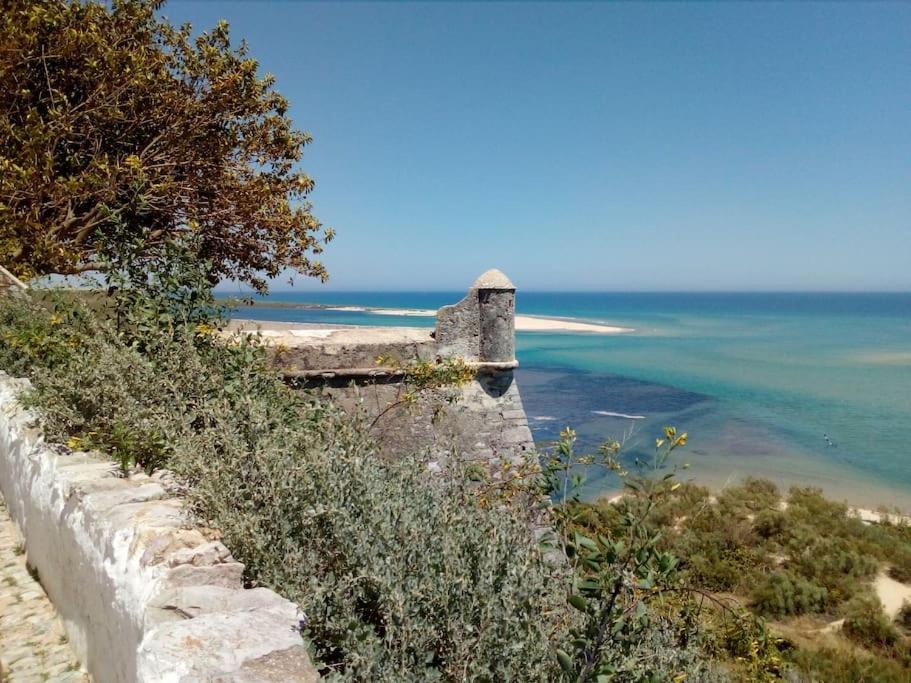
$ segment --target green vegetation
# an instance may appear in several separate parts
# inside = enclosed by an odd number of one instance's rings
[[[333,233],[322,228],[306,200],[315,182],[296,167],[311,136],[293,128],[286,100],[274,89],[274,78],[261,74],[243,44],[234,49],[225,22],[193,39],[190,26],[172,27],[158,13],[162,0],[71,1],[63,0],[7,0],[0,15],[0,209],[0,261],[20,277],[108,269],[124,243],[132,243],[141,257],[176,236],[195,234],[198,258],[211,262],[213,278],[234,277],[265,289],[263,274],[276,277],[285,267],[325,279],[326,270],[314,257]]]
[[[871,585],[876,574],[889,568],[891,576],[902,576],[910,549],[908,525],[868,524],[849,514],[846,505],[826,500],[818,489],[792,488],[784,498],[770,481],[747,479],[742,485],[724,490],[714,498],[707,489],[685,483],[659,504],[645,525],[662,534],[658,547],[680,559],[680,580],[692,589],[735,598],[759,617],[769,619],[770,632],[780,637],[784,659],[810,680],[843,681],[868,680],[907,680],[911,672],[908,637],[898,628],[908,616],[902,612],[895,625],[886,617]],[[643,505],[637,492],[615,503],[576,504],[578,524],[590,534],[616,535],[625,528],[624,519]]]
[[[896,622],[911,636],[911,602],[905,601],[900,610]]]
[[[869,648],[889,650],[895,646],[900,638],[895,626],[884,614],[880,600],[874,596],[866,595],[861,595],[854,598],[844,606],[843,613],[845,617],[843,628],[844,633],[850,638],[859,644]]]
[[[701,637],[686,598],[660,603],[660,587],[674,580],[676,562],[633,528],[634,541],[591,552],[587,540],[562,534],[539,543],[530,529],[542,519],[538,506],[528,506],[529,495],[553,485],[556,469],[512,481],[525,492],[520,505],[503,489],[483,486],[478,468],[452,454],[446,476],[431,475],[420,452],[405,458],[384,458],[362,417],[347,415],[330,403],[287,387],[269,366],[265,349],[247,337],[224,343],[214,335],[220,321],[190,253],[171,246],[167,266],[142,278],[118,272],[113,296],[90,307],[75,297],[47,293],[24,299],[4,299],[0,308],[0,368],[32,379],[26,402],[41,412],[48,437],[76,449],[96,448],[112,455],[127,475],[135,468],[170,468],[200,521],[219,530],[234,554],[246,564],[249,584],[270,586],[299,603],[306,615],[304,632],[323,671],[352,680],[596,680],[666,680],[686,674],[704,681],[722,675],[703,653]],[[465,368],[446,363],[437,370],[420,367],[409,373],[408,387],[443,389],[441,379],[464,380]],[[612,602],[600,585],[617,593]],[[579,609],[582,595],[592,610]]]
[[[908,668],[895,660],[860,651],[850,650],[840,645],[835,647],[827,646],[819,648],[811,647],[794,651],[793,656],[795,667],[800,673],[800,680],[831,683],[906,683],[908,679]]]
[[[263,348],[238,338],[233,344],[216,344],[206,323],[178,324],[174,300],[157,300],[130,294],[111,303],[120,316],[95,314],[80,304],[49,297],[45,302],[6,300],[0,310],[0,367],[30,377],[34,388],[25,400],[41,412],[50,437],[78,448],[98,448],[115,456],[127,472],[135,465],[148,469],[168,466],[188,488],[188,497],[201,520],[219,529],[235,555],[247,565],[250,583],[270,585],[300,603],[308,618],[306,632],[322,665],[357,680],[462,679],[464,674],[493,681],[505,678],[532,679],[557,667],[549,644],[564,611],[558,570],[544,562],[522,516],[485,507],[471,491],[467,477],[431,477],[419,458],[388,460],[376,451],[365,426],[333,406],[287,388],[268,367]]]
[[[347,414],[327,399],[290,388],[271,367],[266,349],[254,338],[225,336],[211,284],[227,276],[258,286],[287,267],[324,279],[326,271],[312,258],[329,238],[305,202],[314,182],[294,167],[310,137],[292,128],[285,102],[243,48],[232,49],[225,24],[192,40],[190,27],[173,28],[158,17],[156,0],[119,0],[115,3],[12,0],[0,17],[0,260],[20,276],[104,270],[104,291],[85,296],[54,292],[0,299],[0,370],[32,380],[24,401],[40,413],[48,438],[75,450],[97,449],[118,462],[123,474],[169,468],[198,521],[216,529],[245,568],[249,585],[267,585],[300,604],[306,616],[301,625],[319,668],[329,678],[363,681],[691,681],[738,680],[903,681],[911,678],[911,606],[890,623],[870,585],[880,570],[900,581],[911,581],[911,527],[863,523],[813,489],[791,489],[784,501],[772,483],[752,479],[713,498],[705,488],[677,482],[674,461],[688,436],[669,426],[657,440],[653,459],[632,473],[621,470],[614,442],[594,454],[577,454],[571,429],[539,463],[503,465],[497,476],[452,452],[443,474],[432,474],[418,443],[412,456],[389,458],[374,440],[366,416]],[[470,365],[453,359],[403,366],[399,407],[430,391],[443,403],[454,398],[451,388],[474,378]],[[584,503],[573,495],[587,467],[607,467],[622,479],[628,494],[617,503]]]
[[[704,488],[678,482],[671,464],[687,438],[670,427],[656,445],[654,460],[632,475],[620,470],[617,444],[607,444],[597,455],[576,454],[569,429],[539,468],[514,469],[505,480],[492,480],[453,453],[447,476],[429,475],[425,457],[386,458],[371,437],[366,417],[346,414],[332,404],[286,386],[270,367],[265,349],[253,338],[218,338],[219,313],[190,250],[171,245],[159,271],[136,276],[127,269],[114,275],[114,295],[91,302],[51,292],[24,299],[5,298],[0,305],[0,368],[33,381],[26,401],[41,412],[48,436],[75,449],[98,449],[110,454],[128,475],[135,468],[173,470],[200,522],[219,529],[234,554],[246,564],[249,584],[271,586],[301,605],[306,615],[303,631],[323,672],[355,680],[774,680],[793,670],[808,680],[900,680],[908,675],[908,611],[889,624],[869,585],[879,570],[906,566],[908,527],[864,524],[812,489],[792,489],[785,502],[771,483],[752,479],[713,498]],[[618,502],[587,504],[573,498],[580,466],[605,466],[624,477],[629,494]],[[466,367],[416,368],[408,377],[406,394],[426,385],[435,391],[469,378]],[[815,640],[811,634],[840,618],[844,628]],[[529,529],[544,520],[555,529],[537,542]],[[528,501],[551,495],[559,504],[544,511]]]

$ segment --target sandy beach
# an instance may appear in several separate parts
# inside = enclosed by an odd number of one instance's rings
[[[602,334],[620,334],[635,331],[631,328],[603,324],[578,321],[566,318],[515,314],[515,328],[517,332],[578,332]],[[333,310],[349,312],[363,312],[375,315],[436,318],[437,311],[428,309],[411,309],[375,308],[356,306],[339,306],[337,307],[325,307],[329,310]]]

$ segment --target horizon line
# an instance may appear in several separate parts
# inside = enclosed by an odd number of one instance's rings
[[[650,289],[558,289],[520,288],[515,291],[529,293],[562,294],[767,294],[829,294],[852,295],[911,295],[911,289],[881,289],[859,290],[813,289],[783,289],[779,290],[751,289],[698,289],[676,290]],[[270,288],[266,295],[274,293],[305,293],[330,294],[334,293],[371,294],[449,294],[468,291],[471,287],[462,288],[435,289],[384,289],[364,288],[326,289]],[[253,290],[245,292],[237,292],[242,295],[263,296]],[[213,290],[216,294],[231,293],[231,291],[217,287]]]

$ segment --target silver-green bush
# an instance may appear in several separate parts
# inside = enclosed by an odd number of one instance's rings
[[[311,402],[303,411],[310,429],[277,431],[252,450],[246,449],[232,419],[206,435],[195,451],[200,454],[218,450],[218,458],[192,457],[182,462],[179,470],[191,484],[191,499],[222,532],[229,547],[243,549],[242,558],[260,581],[277,586],[306,611],[305,628],[315,644],[317,659],[357,680],[553,680],[556,674],[550,642],[565,609],[560,580],[544,562],[523,519],[510,509],[484,509],[462,477],[431,477],[418,457],[388,462],[377,453],[362,429],[332,407]],[[243,421],[258,421],[258,406],[251,403]]]

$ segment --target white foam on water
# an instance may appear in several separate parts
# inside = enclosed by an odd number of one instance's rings
[[[608,411],[597,410],[591,412],[594,414],[611,417],[624,418],[624,419],[637,420],[645,419],[645,416],[639,415],[633,415],[627,414]]]

